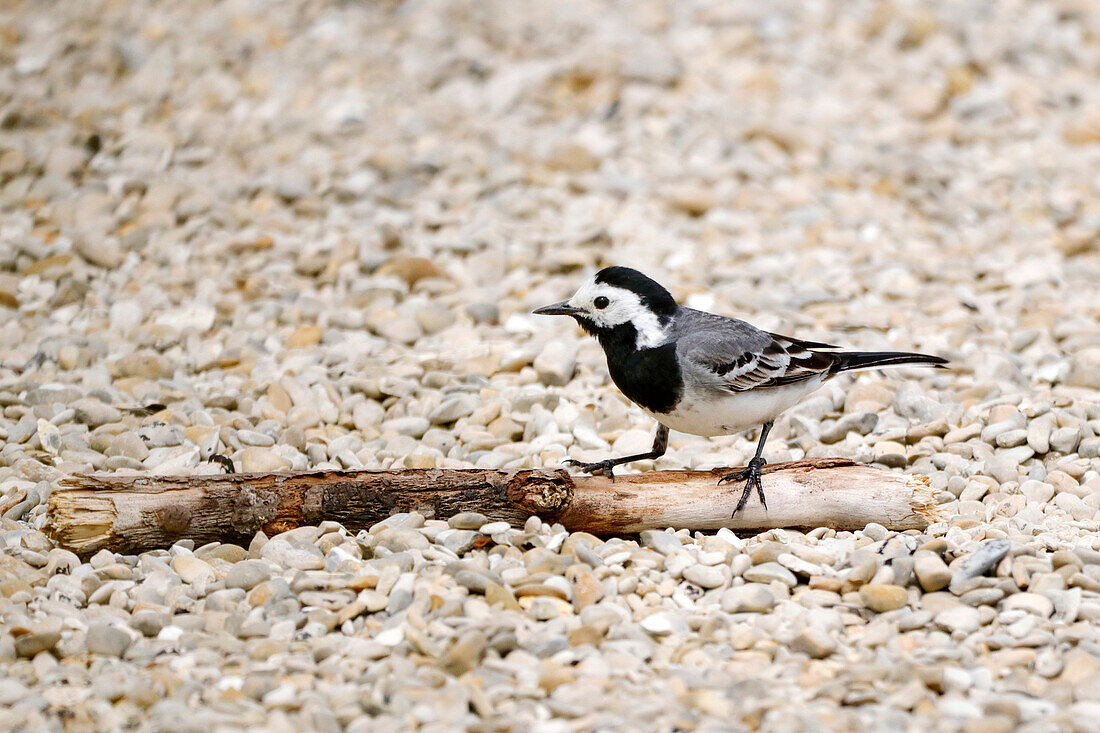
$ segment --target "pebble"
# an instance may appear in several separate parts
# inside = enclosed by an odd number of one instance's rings
[[[922,588],[927,592],[935,592],[947,587],[953,577],[951,571],[938,554],[927,551],[919,551],[914,555],[913,564],[913,570]]]
[[[482,514],[474,512],[466,512],[453,515],[448,520],[448,526],[455,529],[468,530],[477,530],[487,523],[487,518]]]
[[[987,541],[975,552],[962,563],[958,569],[953,572],[950,586],[955,587],[966,581],[989,573],[1008,553],[1011,548],[1011,542],[999,539]]]
[[[54,648],[61,638],[61,634],[56,631],[38,631],[17,636],[14,645],[14,651],[20,657],[33,657],[42,652],[48,651]]]
[[[397,418],[383,422],[381,427],[383,431],[392,431],[400,435],[404,435],[414,438],[419,438],[423,436],[431,426],[431,422],[427,418],[412,416]]]
[[[870,583],[862,586],[859,591],[860,599],[864,606],[878,613],[883,613],[904,607],[908,601],[908,595],[905,588],[895,585]]]
[[[266,543],[260,551],[261,557],[281,565],[300,570],[319,570],[324,568],[325,557],[320,550],[311,544],[301,543],[293,543],[276,536]]]
[[[775,581],[790,587],[797,585],[797,580],[794,574],[776,562],[767,562],[759,565],[755,565],[744,572],[743,576],[746,581],[757,583],[768,583]]]
[[[108,622],[100,621],[89,625],[85,637],[85,646],[89,653],[113,657],[121,657],[130,647],[132,643],[132,637],[124,630]]]
[[[659,530],[645,530],[640,533],[640,542],[642,546],[655,550],[663,555],[669,555],[681,548],[682,544],[679,538],[675,535]]]
[[[1050,617],[1054,610],[1054,604],[1046,596],[1032,592],[1022,592],[1013,594],[1004,600],[1001,607],[1005,610],[1023,610],[1044,618]]]
[[[837,647],[836,641],[824,631],[811,625],[806,628],[798,634],[790,641],[789,645],[791,652],[807,654],[811,659],[823,659],[828,657],[836,651]]]
[[[710,589],[721,587],[729,582],[730,575],[728,567],[715,565],[692,565],[684,569],[683,574],[684,579],[703,588]]]
[[[533,365],[538,375],[539,380],[544,384],[552,386],[562,386],[568,384],[572,378],[576,368],[577,352],[577,345],[575,341],[551,340],[545,344],[542,350],[534,359]]]
[[[977,630],[981,624],[981,615],[977,609],[969,606],[955,606],[941,611],[935,615],[934,622],[948,632],[955,633],[969,634]]]
[[[258,560],[244,560],[234,564],[225,575],[225,584],[227,588],[238,588],[248,591],[271,577],[271,571],[265,562]]]
[[[775,598],[767,585],[759,583],[748,583],[726,590],[721,596],[721,609],[727,613],[738,613],[742,612],[763,613],[771,609],[775,603]]]

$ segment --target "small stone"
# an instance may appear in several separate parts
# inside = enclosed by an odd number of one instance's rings
[[[437,539],[444,547],[458,555],[462,555],[473,549],[481,536],[480,533],[472,530],[460,530],[456,529],[450,531],[446,534],[441,533]]]
[[[318,345],[321,341],[323,331],[320,326],[313,324],[300,326],[286,339],[286,348],[291,349],[309,347]]]
[[[191,555],[182,555],[173,559],[172,567],[184,582],[194,585],[207,585],[215,581],[216,575],[213,568],[207,563],[202,560]]]
[[[937,553],[926,551],[918,551],[913,558],[914,565],[913,570],[921,587],[927,592],[935,592],[947,587],[951,580],[951,572],[947,565]]]
[[[392,527],[383,530],[376,535],[376,546],[385,548],[395,552],[402,552],[413,549],[425,550],[431,545],[424,535],[416,530],[397,527]]]
[[[247,560],[235,563],[225,576],[225,583],[227,588],[238,588],[248,591],[270,578],[270,569],[267,563],[259,560]]]
[[[640,622],[640,626],[648,633],[655,636],[661,636],[673,633],[687,633],[688,627],[686,623],[680,616],[663,611],[659,611],[648,615]]]
[[[495,324],[499,322],[500,316],[500,310],[498,305],[491,303],[478,302],[466,305],[466,313],[472,318],[475,323],[482,324]]]
[[[239,457],[242,471],[248,473],[267,473],[285,471],[290,469],[292,465],[290,460],[278,455],[272,451],[261,447],[248,447],[239,452]]]
[[[165,614],[154,610],[141,610],[136,612],[131,616],[129,624],[131,628],[144,636],[148,638],[155,638],[166,625],[166,619]]]
[[[794,574],[789,570],[776,562],[767,562],[759,565],[755,565],[744,572],[743,576],[746,581],[761,583],[769,583],[773,581],[778,581],[790,587],[797,586],[797,580]]]
[[[998,447],[1009,448],[1020,446],[1028,442],[1028,432],[1024,429],[1007,430],[999,434],[996,438],[995,442]]]
[[[85,646],[89,653],[97,654],[114,657],[121,657],[131,645],[133,640],[129,633],[119,627],[104,621],[96,621],[89,625],[85,638]]]
[[[471,415],[479,405],[479,400],[472,395],[461,395],[445,400],[429,414],[428,418],[434,425],[445,425],[450,424],[461,418]]]
[[[684,569],[683,574],[684,579],[703,588],[709,589],[721,587],[727,584],[731,578],[728,566],[722,565],[709,565],[695,564]]]
[[[445,273],[427,258],[398,256],[390,259],[379,267],[376,271],[378,275],[391,275],[404,280],[410,288],[422,279],[447,277]]]
[[[95,428],[105,424],[121,421],[122,415],[120,410],[97,399],[89,398],[82,398],[70,404],[75,412],[75,418],[77,422],[87,425],[91,428]]]
[[[146,351],[129,354],[120,358],[111,364],[111,374],[117,378],[136,377],[151,380],[171,378],[176,370],[173,362],[163,355]]]
[[[674,552],[680,550],[682,546],[680,539],[676,535],[659,530],[643,530],[639,536],[641,546],[655,550],[663,555],[669,555]]]
[[[383,422],[381,426],[383,431],[393,431],[400,435],[405,435],[414,438],[421,438],[424,434],[431,426],[430,421],[423,417],[410,416],[406,417],[396,418]]]
[[[883,613],[907,606],[908,596],[906,589],[900,586],[889,584],[872,583],[863,585],[859,591],[860,599],[864,606],[878,613]]]
[[[1021,609],[1043,618],[1048,618],[1053,614],[1054,604],[1046,596],[1033,592],[1023,592],[1010,595],[1001,603],[1002,609],[1007,610]]]
[[[458,677],[476,667],[480,662],[488,645],[487,639],[481,631],[467,631],[455,643],[448,648],[440,658],[440,666],[450,674]]]
[[[289,568],[303,570],[319,570],[324,568],[325,558],[319,549],[310,543],[292,543],[280,537],[274,537],[265,544],[260,551],[261,557]]]
[[[963,562],[961,566],[953,573],[951,583],[953,587],[967,580],[987,574],[1005,557],[1011,548],[1011,543],[1007,540],[995,539],[986,541],[979,549]]]
[[[73,244],[74,251],[91,264],[105,269],[112,270],[117,268],[123,263],[124,255],[121,247],[117,241],[95,236],[81,236],[76,238]]]
[[[105,452],[106,456],[121,456],[138,461],[142,461],[149,456],[149,449],[137,434],[132,432],[122,432],[111,439]]]
[[[17,636],[15,640],[15,652],[20,657],[30,658],[40,653],[54,648],[61,638],[61,633],[54,631],[38,631]]]
[[[1100,347],[1084,348],[1073,354],[1070,360],[1070,369],[1065,382],[1070,385],[1094,389],[1100,389]]]
[[[937,625],[952,633],[958,632],[964,634],[969,634],[981,627],[981,615],[978,609],[967,605],[960,605],[945,609],[936,614],[934,621]]]
[[[561,340],[551,340],[546,343],[539,355],[534,358],[533,365],[541,382],[549,386],[564,386],[571,381],[576,368],[577,344]]]
[[[553,169],[571,173],[581,173],[599,168],[600,159],[587,147],[579,143],[565,141],[554,146],[545,160],[547,166]]]
[[[448,521],[448,526],[455,529],[470,530],[476,530],[487,523],[487,518],[482,514],[475,512],[464,512],[452,516]]]
[[[768,586],[760,583],[746,583],[746,584],[728,589],[721,595],[721,609],[727,613],[739,613],[744,612],[763,613],[771,609],[775,603],[775,598]]]
[[[272,436],[256,431],[244,429],[237,431],[237,438],[243,444],[248,446],[263,447],[269,447],[275,445],[275,440]]]
[[[1074,427],[1064,427],[1056,429],[1052,432],[1049,440],[1050,446],[1053,450],[1063,453],[1070,453],[1075,451],[1081,439],[1081,432],[1080,428]]]
[[[413,316],[425,334],[434,334],[447,328],[455,323],[456,317],[451,309],[440,306],[427,306],[416,310]]]
[[[875,444],[873,451],[874,461],[890,468],[902,468],[906,466],[908,461],[905,446],[895,441],[881,441]]]
[[[813,659],[823,659],[829,656],[836,650],[837,644],[835,640],[824,631],[810,624],[790,641],[789,647],[792,651],[806,654]]]

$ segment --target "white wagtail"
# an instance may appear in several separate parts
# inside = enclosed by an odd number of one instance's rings
[[[901,352],[843,352],[833,345],[802,340],[763,331],[743,321],[680,306],[665,288],[642,273],[626,267],[612,266],[600,271],[567,300],[534,310],[535,314],[572,316],[588,334],[596,337],[604,350],[611,379],[625,396],[659,422],[651,452],[587,463],[570,459],[565,462],[588,473],[601,473],[613,478],[613,467],[632,461],[658,458],[666,452],[669,429],[704,436],[734,434],[758,425],[762,426],[754,458],[744,470],[723,476],[719,482],[746,481],[734,514],[744,507],[754,487],[765,510],[767,506],[761,482],[764,443],[776,417],[838,373],[899,365],[942,366],[947,360],[936,356]]]

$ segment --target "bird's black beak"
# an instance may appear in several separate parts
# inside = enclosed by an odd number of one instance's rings
[[[568,301],[562,301],[554,304],[541,307],[532,311],[533,314],[542,315],[561,315],[574,316],[584,314],[585,310],[569,305]]]

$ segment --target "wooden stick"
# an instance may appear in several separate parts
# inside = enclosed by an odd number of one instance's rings
[[[430,517],[443,518],[471,510],[518,526],[533,514],[562,524],[570,530],[604,535],[666,528],[758,530],[776,527],[828,527],[854,531],[874,521],[894,530],[921,529],[940,518],[927,477],[903,474],[841,459],[818,459],[764,467],[767,511],[753,497],[741,513],[731,515],[742,490],[739,484],[717,486],[717,479],[731,469],[704,471],[660,471],[609,478],[572,475],[563,470],[408,469],[384,471],[324,471],[288,474],[237,474],[187,477],[90,475],[67,478],[49,497],[47,533],[63,547],[85,555],[103,548],[127,553],[166,546],[187,537],[199,544],[216,541],[246,544],[259,529],[270,535],[299,526],[334,520],[353,530],[364,529],[396,512],[418,511]]]

